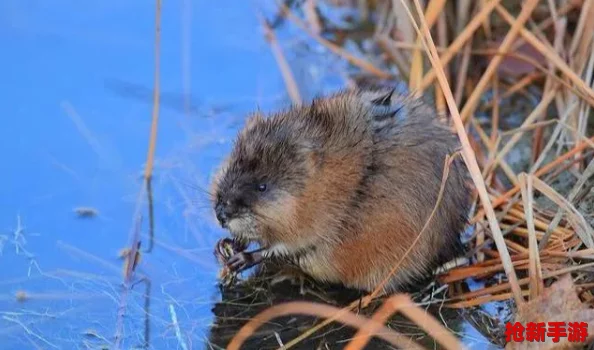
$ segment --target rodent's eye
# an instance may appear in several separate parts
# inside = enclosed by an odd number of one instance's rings
[[[260,192],[265,192],[267,189],[267,185],[265,184],[260,184],[257,186],[257,190]]]

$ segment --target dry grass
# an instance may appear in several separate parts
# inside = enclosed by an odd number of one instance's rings
[[[407,81],[412,92],[432,96],[437,110],[447,112],[462,145],[461,153],[470,171],[476,190],[471,223],[475,229],[468,242],[467,264],[449,269],[438,276],[438,282],[448,287],[443,306],[460,309],[511,299],[518,305],[537,299],[559,275],[571,274],[576,282],[581,299],[590,304],[594,302],[592,264],[586,261],[594,259],[594,232],[592,228],[594,203],[592,185],[594,137],[591,132],[591,108],[594,104],[593,77],[594,73],[593,22],[588,20],[594,11],[594,0],[570,1],[559,7],[555,1],[528,0],[520,6],[500,0],[468,2],[466,7],[456,7],[456,1],[428,0],[424,8],[418,0],[364,1],[325,1],[337,11],[346,7],[354,8],[374,26],[365,39],[374,47],[365,57],[350,52],[340,44],[349,39],[337,39],[339,30],[315,10],[320,1],[305,1],[303,7],[278,4],[289,25],[298,26],[316,42],[348,62],[357,70],[348,77],[356,82],[362,77],[379,82]],[[283,304],[268,309],[250,320],[231,341],[229,348],[236,349],[263,324],[277,317],[293,313],[315,315],[325,319],[280,348],[291,348],[332,322],[338,321],[359,329],[347,349],[362,349],[373,335],[396,346],[405,341],[412,348],[414,341],[385,327],[384,323],[398,310],[424,329],[444,348],[460,348],[459,342],[429,315],[423,314],[406,295],[384,296],[382,307],[367,319],[354,314],[351,310],[369,305],[379,293],[372,294],[343,308],[303,302]],[[267,34],[292,97],[297,100],[298,90],[270,29],[266,24]],[[469,291],[466,285],[468,278],[486,282],[484,288]],[[510,155],[525,152],[517,161]],[[526,106],[527,112],[517,109],[517,105]]]
[[[116,321],[116,328],[113,349],[121,349],[124,333],[124,317],[125,319],[128,303],[128,296],[134,285],[141,281],[145,282],[147,290],[145,297],[149,301],[150,293],[150,280],[135,275],[136,269],[141,257],[140,251],[141,241],[141,226],[142,220],[141,207],[145,193],[147,197],[149,217],[149,246],[146,252],[148,253],[152,250],[154,238],[154,231],[152,191],[151,183],[154,163],[160,106],[160,60],[161,38],[161,0],[156,0],[155,5],[155,37],[153,105],[149,145],[146,165],[144,171],[144,178],[143,185],[138,194],[132,227],[129,237],[129,247],[125,249],[123,268],[123,289],[120,297]],[[145,346],[149,346],[148,325],[147,327],[144,342]],[[148,324],[149,315],[147,304],[145,306],[145,316]]]

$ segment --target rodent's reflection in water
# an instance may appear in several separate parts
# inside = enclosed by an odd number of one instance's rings
[[[249,275],[236,284],[221,288],[221,300],[214,305],[213,310],[214,317],[208,340],[213,344],[213,348],[224,348],[242,327],[252,318],[269,307],[292,301],[309,301],[331,305],[342,308],[359,299],[366,293],[344,287],[338,284],[333,285],[317,282],[307,276],[301,275],[298,269],[282,267],[271,260],[265,262],[249,271]],[[260,327],[254,333],[243,345],[241,349],[280,349],[278,337],[284,345],[323,320],[316,317],[304,315],[291,315],[273,319]],[[291,349],[342,349],[354,335],[356,330],[337,322],[332,322]],[[419,344],[427,348],[440,348],[425,332],[407,319],[396,314],[388,323],[388,326],[405,335],[409,335]],[[445,319],[449,328],[455,331],[463,331],[463,321],[456,310],[440,309],[438,303],[427,310],[439,320]],[[382,299],[361,310],[353,311],[365,317],[370,317],[380,307]],[[374,337],[366,349],[394,349],[388,343]]]

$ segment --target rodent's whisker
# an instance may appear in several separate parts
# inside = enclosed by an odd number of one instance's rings
[[[186,187],[190,189],[195,190],[196,190],[202,194],[204,194],[208,196],[212,196],[213,194],[210,190],[205,188],[198,185],[197,184],[182,180],[176,178],[176,179],[173,180]]]

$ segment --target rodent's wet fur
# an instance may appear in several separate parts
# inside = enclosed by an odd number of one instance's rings
[[[441,185],[446,155],[453,155],[459,148],[458,138],[437,116],[436,112],[421,100],[386,89],[366,89],[340,92],[267,116],[257,114],[251,115],[237,138],[231,153],[213,181],[212,192],[213,206],[221,224],[241,241],[258,241],[265,250],[264,256],[272,255],[294,263],[315,279],[370,291],[383,281],[418,236],[436,204]],[[426,230],[385,287],[387,292],[399,291],[430,276],[434,269],[460,254],[460,234],[466,225],[470,202],[470,191],[466,167],[460,157],[456,157],[451,166],[441,202]]]

